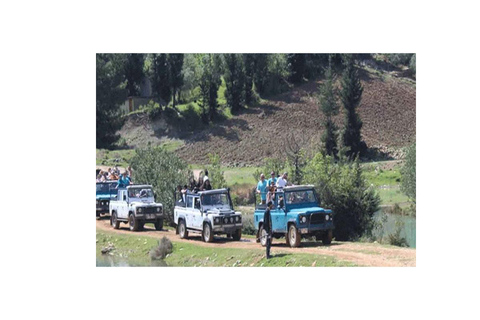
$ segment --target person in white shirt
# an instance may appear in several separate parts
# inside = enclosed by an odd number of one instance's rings
[[[281,177],[277,179],[277,183],[276,184],[278,190],[278,188],[283,189],[287,184],[287,174],[285,171]]]
[[[205,170],[205,174],[203,178],[203,182],[206,182],[204,181],[209,180],[208,175],[208,170]]]

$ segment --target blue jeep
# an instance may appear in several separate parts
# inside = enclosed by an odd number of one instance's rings
[[[96,217],[100,217],[101,214],[109,213],[109,203],[111,199],[116,199],[117,195],[117,191],[116,187],[117,185],[117,181],[110,181],[106,182],[96,182]]]
[[[287,244],[291,247],[299,247],[302,237],[306,237],[315,236],[317,240],[322,240],[323,244],[330,244],[332,240],[332,234],[334,227],[332,210],[326,209],[320,207],[318,198],[312,185],[304,185],[302,186],[292,186],[283,188],[283,190],[275,192],[273,196],[273,206],[271,213],[273,236],[277,239],[285,235]],[[266,246],[266,232],[263,228],[263,219],[266,205],[256,205],[254,216],[254,224],[257,231],[257,241]]]

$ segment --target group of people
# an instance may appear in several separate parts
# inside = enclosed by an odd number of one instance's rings
[[[184,202],[185,204],[186,198],[185,196],[187,192],[197,193],[198,191],[211,190],[212,190],[212,186],[210,182],[210,180],[208,176],[208,170],[205,170],[205,174],[203,177],[199,177],[199,180],[197,181],[193,178],[191,178],[189,184],[191,185],[185,185],[182,187],[181,185],[177,185],[177,193],[181,195],[181,196],[178,201],[179,202]]]
[[[281,191],[288,183],[287,179],[288,175],[285,171],[282,176],[275,176],[275,171],[271,171],[271,177],[266,181],[265,176],[263,173],[260,175],[260,180],[257,184],[256,192],[261,195],[261,204],[265,204],[270,201],[273,201],[276,191]]]
[[[106,171],[100,170],[97,176],[96,182],[104,182],[117,181],[117,188],[124,188],[129,185],[132,184],[132,171],[131,166],[128,166],[126,170],[122,173],[120,173],[120,168],[119,170],[118,165],[116,165],[112,168],[108,168],[108,170]]]

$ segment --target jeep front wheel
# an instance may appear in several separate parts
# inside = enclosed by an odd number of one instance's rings
[[[332,230],[329,230],[323,235],[322,242],[324,245],[328,245],[331,244],[333,236],[333,234]]]
[[[288,245],[291,247],[297,247],[299,246],[301,241],[301,237],[300,233],[294,224],[291,224],[289,228],[288,235],[287,234]]]
[[[188,232],[186,228],[186,226],[184,220],[180,220],[179,223],[178,228],[178,232],[180,236],[181,239],[186,239],[188,236]]]
[[[241,238],[242,233],[242,229],[240,229],[242,228],[238,229],[234,232],[232,236],[234,241],[239,241]]]
[[[211,227],[209,223],[205,223],[203,229],[203,234],[202,232],[203,238],[203,240],[206,242],[212,242],[213,240],[213,233]]]
[[[156,222],[154,224],[156,230],[162,230],[163,222],[163,218],[156,220]]]
[[[129,227],[131,231],[138,231],[139,227],[139,221],[135,218],[134,214],[130,214],[129,217]]]
[[[116,212],[113,212],[112,214],[111,221],[111,225],[112,225],[114,229],[119,229],[120,223],[117,219],[117,215]]]

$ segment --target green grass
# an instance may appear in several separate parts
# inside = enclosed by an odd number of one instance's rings
[[[236,167],[234,168],[222,168],[224,171],[224,176],[227,183],[230,186],[237,184],[239,185],[244,184],[250,184],[253,186],[258,182],[253,178],[253,174],[259,167]]]
[[[135,150],[131,149],[121,150],[96,149],[96,165],[114,166],[116,162],[113,160],[119,159],[118,165],[121,167],[127,167],[131,159],[135,154]]]
[[[381,200],[381,205],[393,205],[397,202],[400,206],[404,205],[405,207],[408,202],[408,197],[399,190],[399,188],[391,188],[385,189],[379,188],[378,190]]]
[[[312,266],[315,262],[315,266],[322,267],[356,266],[352,263],[338,260],[332,257],[314,254],[295,253],[295,254],[276,252],[273,259],[265,260],[265,250],[260,247],[257,249],[244,249],[212,247],[204,247],[196,245],[192,243],[185,243],[173,242],[173,253],[166,257],[164,261],[170,266],[223,266],[227,267],[238,266]],[[152,264],[149,254],[150,250],[157,245],[158,239],[139,234],[123,235],[97,230],[96,237],[96,256],[102,256],[101,251],[103,247],[113,244],[116,248],[107,255],[118,259],[122,259],[128,261],[129,265],[142,265],[147,266]]]
[[[186,143],[182,140],[170,140],[163,143],[162,144],[162,145],[167,151],[172,152],[174,151],[185,144]]]

